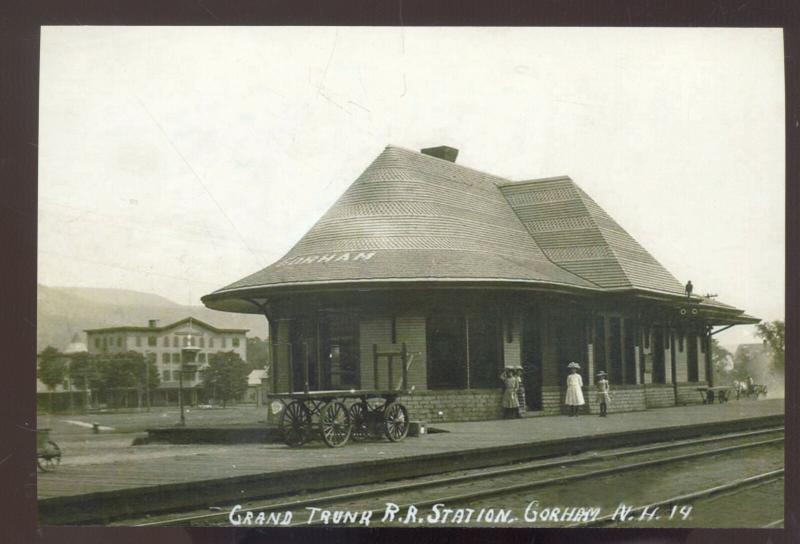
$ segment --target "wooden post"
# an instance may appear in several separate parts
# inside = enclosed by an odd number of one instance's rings
[[[613,368],[610,358],[610,321],[607,315],[603,315],[604,331],[603,330],[604,338],[604,351],[607,379],[611,384],[614,377],[612,372]]]
[[[402,367],[402,390],[406,392],[408,388],[407,373],[407,358],[408,360],[407,353],[407,349],[406,344],[407,343],[403,342],[401,351]]]
[[[309,356],[308,343],[304,342],[303,344],[305,356],[304,358],[303,373],[304,389],[304,393],[308,394],[309,390]]]
[[[469,317],[465,313],[465,342],[466,376],[466,389],[469,390],[470,388],[470,361],[469,338]]]
[[[290,392],[295,393],[294,384],[293,359],[293,351],[291,341],[287,345],[287,358],[289,370],[289,388]]]
[[[627,372],[626,333],[625,320],[624,316],[619,316],[619,326],[620,336],[619,340],[620,348],[621,377],[621,384],[627,384]]]
[[[373,373],[374,371],[373,380],[374,388],[379,390],[378,373],[378,357],[377,344],[373,344]]]
[[[388,364],[387,362],[388,370],[388,380],[387,389],[391,390],[393,387],[393,373],[394,355],[389,353],[388,358]]]

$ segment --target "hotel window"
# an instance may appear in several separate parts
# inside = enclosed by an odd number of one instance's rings
[[[210,337],[209,340],[209,347],[213,348],[215,345],[215,341],[213,337]]]
[[[96,348],[100,348],[101,346],[101,342],[100,338],[95,338],[95,346]]]
[[[169,347],[170,344],[168,335],[167,337],[166,335],[164,338],[163,336],[163,341],[162,343],[164,347]]]
[[[239,337],[234,337],[232,340],[233,347],[239,347],[240,345],[240,341]]]
[[[198,356],[198,361],[202,363],[205,363],[206,361],[206,354],[204,353],[199,353]]]
[[[176,336],[174,336],[173,339],[173,347],[179,347],[179,338]]]
[[[137,336],[136,337],[135,344],[137,347],[141,347],[141,337]]]
[[[222,348],[226,348],[227,346],[227,339],[226,337],[222,337],[221,342],[221,346]]]
[[[173,353],[172,355],[172,359],[173,363],[179,363],[180,361],[180,353]]]
[[[162,363],[164,363],[166,364],[170,362],[170,354],[168,353],[162,353]]]
[[[170,371],[168,370],[164,370],[162,374],[163,376],[163,381],[170,381]]]
[[[199,342],[199,346],[202,348],[206,347],[205,346],[205,337],[200,337]]]
[[[148,346],[153,347],[157,345],[157,339],[155,336],[151,336],[149,337],[148,338]]]
[[[156,363],[157,357],[155,353],[147,353],[147,360],[150,362]]]

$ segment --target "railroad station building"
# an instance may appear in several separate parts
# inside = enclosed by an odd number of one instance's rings
[[[569,177],[513,181],[455,164],[458,150],[444,146],[416,152],[389,145],[285,257],[262,270],[203,297],[204,305],[217,310],[264,314],[269,322],[274,364],[270,385],[273,391],[392,389],[400,386],[399,371],[389,376],[386,364],[374,364],[375,346],[405,344],[412,356],[407,364],[408,382],[414,393],[401,399],[414,419],[437,421],[493,419],[501,416],[501,374],[502,368],[521,366],[528,410],[533,414],[557,414],[562,411],[568,362],[580,363],[590,411],[597,411],[592,390],[596,372],[606,370],[615,395],[610,411],[640,410],[701,401],[696,388],[713,380],[709,338],[713,327],[759,322],[738,308],[692,294]]]

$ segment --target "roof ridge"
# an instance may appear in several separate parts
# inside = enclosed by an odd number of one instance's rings
[[[614,244],[611,242],[606,233],[608,229],[600,225],[587,204],[587,200],[605,214],[610,221],[619,228],[621,232],[628,236],[632,240],[664,271],[670,276],[674,278],[673,274],[645,248],[618,222],[601,206],[576,183],[572,181],[581,202],[586,208],[588,218],[594,225],[602,239],[605,241],[606,245],[613,255],[621,271],[631,288],[636,286],[628,271],[621,261],[630,259],[620,254]]]
[[[465,170],[480,174],[487,177],[502,180],[505,182],[513,182],[508,178],[504,177],[458,163],[423,153],[421,151],[393,144],[386,144],[385,150],[390,148],[420,156],[426,159],[429,159]]]
[[[556,267],[585,281],[597,287],[602,289],[602,286],[591,280],[575,272],[569,270],[552,260],[547,254],[547,253],[536,240],[533,235],[519,216],[515,208],[508,199],[507,195],[502,190],[503,186],[498,185],[497,188],[506,203],[511,210],[525,232],[548,261]],[[507,184],[506,187],[510,185]]]

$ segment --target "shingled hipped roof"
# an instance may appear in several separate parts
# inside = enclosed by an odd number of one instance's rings
[[[294,247],[280,261],[202,298],[210,308],[243,311],[242,305],[225,303],[234,299],[252,298],[290,287],[345,284],[403,282],[511,282],[598,292],[642,290],[669,295],[683,295],[683,286],[671,274],[568,177],[518,182],[480,172],[439,158],[389,145]]]

